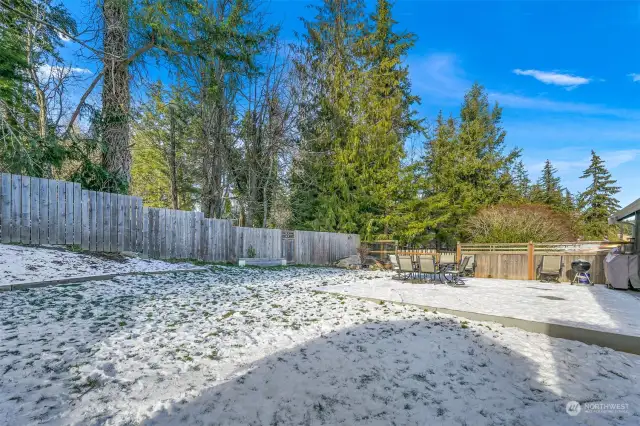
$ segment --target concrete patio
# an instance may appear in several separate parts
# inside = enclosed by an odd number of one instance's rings
[[[498,322],[506,326],[518,327],[526,330],[613,348],[617,350],[640,354],[640,296],[637,292],[606,289],[604,285],[586,286],[528,281],[470,278],[464,286],[453,287],[442,284],[414,284],[393,279],[389,277],[351,284],[322,287],[318,291],[382,301],[405,303],[464,317],[474,320]]]

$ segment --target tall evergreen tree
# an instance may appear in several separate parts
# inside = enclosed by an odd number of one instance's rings
[[[440,116],[434,137],[429,140],[426,147],[426,161],[427,175],[425,191],[429,197],[439,198],[443,192],[447,199],[446,214],[437,214],[442,219],[436,228],[437,239],[452,243],[460,234],[460,224],[481,206],[493,204],[507,198],[513,183],[508,171],[519,156],[519,149],[514,149],[505,153],[505,132],[501,125],[502,110],[498,105],[490,106],[486,92],[482,86],[476,83],[466,94],[461,110],[459,124],[452,119],[445,122]]]
[[[523,163],[520,159],[515,165],[513,169],[513,180],[516,191],[520,199],[525,200],[529,200],[531,193],[531,181]]]
[[[532,191],[532,201],[542,204],[545,204],[558,209],[562,209],[563,203],[563,189],[560,184],[560,178],[556,176],[557,170],[552,166],[551,161],[547,159],[543,168],[541,175]]]
[[[368,20],[364,18],[362,3],[337,0],[325,0],[314,21],[306,22],[307,33],[297,66],[302,82],[303,117],[301,149],[294,165],[292,206],[295,225],[312,229],[357,232],[367,237],[389,232],[398,197],[401,164],[406,139],[421,128],[420,121],[415,119],[412,107],[419,99],[411,94],[407,67],[401,63],[415,40],[415,35],[395,32],[390,3],[385,0],[378,1],[375,13]]]
[[[299,153],[295,158],[292,180],[293,191],[292,200],[293,223],[300,228],[331,231],[340,230],[358,231],[353,215],[346,212],[342,206],[351,204],[351,185],[340,176],[345,172],[340,166],[353,159],[345,152],[349,135],[354,125],[356,102],[363,81],[361,64],[356,49],[363,30],[363,6],[361,2],[350,2],[342,0],[325,0],[322,5],[315,7],[317,13],[313,20],[304,22],[306,32],[303,36],[303,43],[295,63],[300,83],[299,91],[296,95],[300,100],[301,119],[299,125],[301,137]]]
[[[581,178],[590,180],[590,184],[584,192],[580,194],[579,205],[581,209],[585,238],[592,239],[601,239],[607,236],[610,228],[608,224],[608,217],[618,209],[620,208],[619,203],[615,196],[620,190],[620,187],[615,186],[616,180],[612,179],[610,172],[606,168],[603,160],[592,149],[591,154],[591,162],[589,166],[583,173]]]

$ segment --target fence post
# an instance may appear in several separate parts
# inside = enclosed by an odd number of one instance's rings
[[[456,260],[459,264],[460,263],[462,259],[461,258],[461,245],[459,241],[457,241],[456,248]]]
[[[532,241],[529,241],[528,246],[528,257],[527,255],[528,263],[528,280],[533,280],[535,279],[534,260],[535,257],[534,252],[534,245]]]

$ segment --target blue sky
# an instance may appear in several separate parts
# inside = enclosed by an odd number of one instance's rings
[[[465,91],[476,80],[486,87],[492,99],[502,105],[508,145],[522,148],[524,161],[532,178],[536,179],[544,161],[549,158],[558,169],[563,183],[573,192],[583,190],[588,183],[578,177],[588,164],[591,148],[603,157],[622,189],[618,197],[623,206],[640,197],[640,3],[619,1],[587,2],[492,1],[486,2],[398,0],[394,7],[394,17],[398,21],[397,30],[409,30],[418,36],[418,42],[408,58],[414,92],[423,98],[418,111],[429,120],[433,120],[439,110],[456,115]],[[282,25],[281,39],[294,41],[294,31],[302,31],[301,16],[311,18],[314,12],[306,7],[311,1],[271,1],[263,5],[271,20]],[[80,19],[83,15],[82,3],[77,0],[64,0],[65,5]],[[375,1],[367,1],[368,7],[374,7]]]

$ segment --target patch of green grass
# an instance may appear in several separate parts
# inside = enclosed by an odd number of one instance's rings
[[[118,324],[119,326],[123,327],[127,325],[128,324],[124,321],[119,321]]]
[[[461,328],[465,329],[468,328],[469,328],[468,323],[468,321],[462,321],[461,324]]]
[[[220,360],[221,358],[219,351],[217,348],[214,348],[210,353],[206,355],[207,358],[213,360]]]
[[[235,310],[231,310],[229,311],[222,316],[222,319],[226,319],[230,317],[235,314],[236,311]]]

